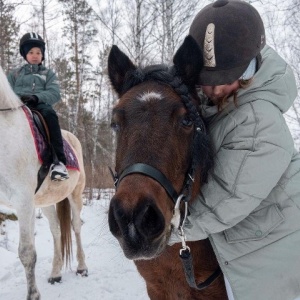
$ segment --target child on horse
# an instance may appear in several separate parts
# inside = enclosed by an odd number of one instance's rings
[[[65,166],[66,162],[66,158],[64,152],[62,136],[57,115],[52,106],[60,100],[60,90],[58,80],[56,74],[51,70],[42,65],[45,53],[45,43],[41,36],[33,32],[25,34],[20,40],[19,49],[22,56],[27,62],[26,64],[9,73],[8,79],[14,91],[29,108],[36,110],[42,115],[46,122],[49,129],[50,141],[58,160],[58,162],[52,164],[50,168],[50,174],[51,180],[61,181],[69,178],[68,172]]]
[[[294,142],[283,115],[292,106],[297,94],[295,78],[289,65],[270,47],[266,45],[264,24],[257,10],[247,2],[236,0],[218,0],[203,8],[196,16],[190,28],[190,35],[195,39],[203,54],[203,67],[200,72],[198,79],[201,112],[207,124],[215,151],[215,166],[197,198],[189,207],[188,223],[185,229],[186,241],[193,241],[209,238],[224,275],[229,299],[242,300],[292,300],[300,295],[300,156],[294,146]],[[169,245],[182,241],[175,231],[171,236]]]

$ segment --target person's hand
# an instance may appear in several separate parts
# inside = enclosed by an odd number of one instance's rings
[[[24,95],[20,97],[22,102],[26,104],[37,104],[38,102],[38,97],[34,95]]]

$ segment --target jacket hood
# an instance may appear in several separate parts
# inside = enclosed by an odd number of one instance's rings
[[[240,105],[257,100],[264,100],[269,102],[278,107],[281,112],[284,113],[291,107],[297,95],[297,90],[295,78],[292,70],[288,64],[269,46],[266,45],[261,52],[262,58],[262,63],[260,69],[256,72],[250,85],[246,88],[238,90],[237,95],[237,104]],[[209,106],[203,105],[202,108],[203,114],[205,118],[211,117],[218,113],[216,106]],[[230,96],[228,104],[220,115],[226,114],[236,108],[233,102],[233,97]]]
[[[255,99],[265,100],[270,102],[279,108],[282,113],[285,113],[292,105],[297,95],[297,90],[295,78],[292,70],[288,64],[269,46],[265,46],[261,52],[262,58],[262,63],[260,68],[254,76],[252,82],[248,88],[240,90],[237,95],[238,97],[238,103],[242,104],[247,102],[257,100]]]

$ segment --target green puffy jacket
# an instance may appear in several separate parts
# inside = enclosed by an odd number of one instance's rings
[[[21,67],[16,69],[9,73],[8,80],[14,91],[19,97],[23,95],[34,95],[38,97],[39,101],[50,105],[54,104],[60,100],[60,92],[58,80],[55,74],[52,70],[46,68],[42,65],[36,65],[26,64]]]
[[[292,70],[280,56],[267,45],[262,52],[262,65],[249,87],[238,91],[238,108],[234,105],[232,97],[222,113],[218,113],[215,106],[202,106],[203,115],[208,121],[209,129],[216,152],[216,164],[207,184],[203,185],[200,196],[191,204],[186,231],[187,240],[197,240],[209,237],[220,265],[232,288],[235,300],[291,300],[300,295],[300,154],[295,150],[293,139],[287,126],[283,115],[291,106],[297,94],[295,80]]]

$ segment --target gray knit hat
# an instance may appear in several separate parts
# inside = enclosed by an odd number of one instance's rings
[[[248,67],[253,58],[260,57],[260,52],[265,44],[265,31],[262,19],[256,9],[251,5],[246,2],[238,0],[218,0],[203,8],[196,16],[191,25],[189,34],[195,39],[203,53],[203,58],[204,66],[199,76],[199,84],[204,85],[217,85],[228,84],[233,82],[241,77]]]

